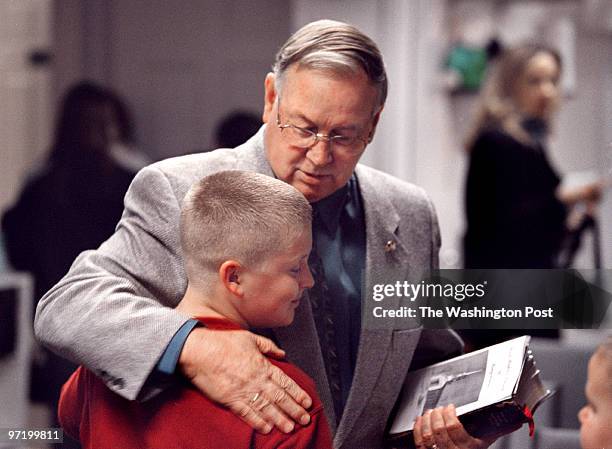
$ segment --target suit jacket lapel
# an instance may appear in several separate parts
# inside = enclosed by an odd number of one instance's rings
[[[381,325],[368,320],[367,308],[371,308],[371,293],[375,283],[393,283],[404,278],[410,266],[410,259],[407,249],[407,245],[396,233],[400,218],[392,203],[369,177],[367,172],[361,170],[357,167],[356,172],[362,197],[366,224],[366,258],[362,306],[366,312],[363,319],[356,367],[352,386],[342,418],[336,429],[336,422],[333,404],[318,337],[309,301],[304,301],[296,311],[296,317],[291,326],[273,330],[279,346],[285,350],[290,361],[296,364],[314,379],[318,393],[324,405],[327,417],[334,434],[334,447],[340,447],[349,435],[357,420],[364,410],[373,392],[383,365],[391,346],[394,326],[387,320]],[[254,170],[274,176],[265,156],[263,145],[263,132],[261,131],[244,145],[245,165],[239,164],[239,168]],[[399,304],[399,297],[385,299],[385,308],[396,308]]]
[[[323,404],[332,432],[336,432],[336,421],[333,403],[316,328],[309,300],[304,299],[297,310],[293,323],[287,327],[274,329],[274,334],[279,345],[286,353],[289,360],[307,373],[315,382],[318,394]]]
[[[340,447],[351,431],[355,423],[363,411],[374,389],[382,367],[392,342],[393,326],[388,320],[376,323],[371,318],[373,284],[384,283],[393,283],[405,277],[409,263],[409,259],[405,244],[396,233],[400,218],[394,206],[386,196],[377,190],[377,186],[368,176],[367,172],[361,171],[357,166],[356,173],[363,202],[366,226],[366,260],[364,282],[362,293],[362,324],[356,368],[350,393],[334,442],[334,447]],[[385,298],[385,308],[396,308],[399,303],[399,297]]]

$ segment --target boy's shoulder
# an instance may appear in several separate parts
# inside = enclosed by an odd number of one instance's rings
[[[322,403],[318,395],[314,380],[303,371],[295,365],[285,360],[279,360],[270,358],[271,363],[279,368],[288,376],[296,382],[312,399],[312,406],[310,411],[314,412],[323,407]]]

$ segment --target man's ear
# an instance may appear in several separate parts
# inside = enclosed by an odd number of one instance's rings
[[[384,104],[378,108],[378,110],[374,115],[372,123],[369,134],[368,135],[368,143],[370,143],[373,139],[375,132],[377,126],[380,118],[380,116],[384,108]]]
[[[241,284],[241,279],[243,268],[239,262],[232,260],[227,260],[221,264],[218,272],[220,280],[226,289],[235,296],[242,297],[244,293],[243,287]]]
[[[262,116],[263,123],[268,123],[272,118],[272,112],[276,99],[277,95],[275,85],[275,77],[274,73],[270,72],[266,76],[264,84],[265,91],[264,98],[264,108]]]

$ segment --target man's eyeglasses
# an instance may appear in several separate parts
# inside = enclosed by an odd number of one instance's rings
[[[321,133],[317,133],[309,129],[299,127],[289,123],[281,124],[279,107],[277,107],[277,125],[290,145],[301,148],[310,148],[317,144],[318,141],[330,141],[331,147],[346,154],[359,154],[369,142],[361,136],[353,135],[344,135],[340,134],[334,135],[326,135]]]

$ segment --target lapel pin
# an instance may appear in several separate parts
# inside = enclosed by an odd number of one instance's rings
[[[394,252],[396,249],[397,245],[395,241],[394,240],[390,240],[385,243],[384,250],[387,253]]]

